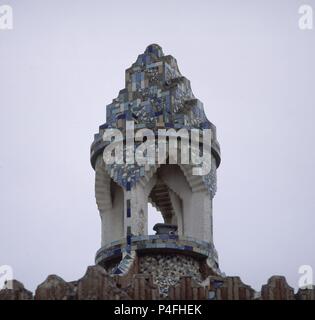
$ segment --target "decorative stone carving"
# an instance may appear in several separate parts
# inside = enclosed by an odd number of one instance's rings
[[[293,300],[294,298],[294,289],[288,285],[286,280],[285,277],[281,276],[271,276],[273,277],[269,278],[267,284],[262,286],[261,293],[261,299],[264,300]]]
[[[79,300],[102,300],[106,299],[127,300],[132,299],[139,300],[186,300],[252,300],[256,299],[273,300],[315,300],[315,289],[299,289],[295,296],[293,290],[287,283],[285,278],[281,276],[274,276],[269,279],[267,284],[262,287],[262,292],[255,292],[250,286],[243,283],[239,277],[228,277],[210,276],[204,279],[197,261],[183,256],[178,256],[179,261],[172,260],[173,256],[155,256],[145,255],[138,261],[139,269],[131,270],[122,276],[110,276],[101,266],[94,266],[88,267],[86,274],[79,280],[71,282],[66,282],[60,277],[53,275],[49,276],[36,290],[35,299],[42,300],[72,299]],[[0,289],[0,300],[32,300],[32,293],[24,288],[23,284],[13,279],[13,289]]]
[[[8,282],[4,289],[0,290],[0,300],[29,300],[33,299],[33,294],[25,288],[23,284],[20,282],[16,280],[10,280],[10,284]]]
[[[88,266],[86,273],[77,283],[77,299],[82,300],[107,300],[112,299],[119,300],[121,299],[128,300],[131,298],[124,291],[118,288],[113,278],[109,276],[105,269],[100,266]]]
[[[307,288],[303,289],[300,288],[295,296],[296,300],[315,300],[315,286],[312,286],[312,290],[311,288]]]
[[[56,275],[49,275],[45,281],[37,287],[35,294],[35,300],[70,300],[75,299],[76,293],[76,287],[75,283],[67,282],[60,277]]]
[[[236,277],[220,277],[210,276],[208,280],[209,282],[209,288],[208,299],[215,300],[252,300],[255,296],[255,291],[249,286],[245,284],[241,281],[240,277],[234,276]]]

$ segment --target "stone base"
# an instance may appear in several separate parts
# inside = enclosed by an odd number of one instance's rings
[[[111,243],[98,250],[95,260],[96,264],[102,265],[108,272],[115,267],[122,259],[125,252],[136,252],[137,256],[150,255],[156,255],[160,254],[165,255],[183,255],[191,257],[199,261],[206,261],[209,266],[211,264],[211,268],[209,267],[209,274],[220,274],[218,263],[217,252],[212,244],[189,237],[180,237],[177,235],[170,235],[163,234],[159,235],[137,236],[131,237],[131,245],[127,247],[126,239],[122,239]]]
[[[80,280],[68,282],[57,276],[53,275],[49,276],[36,290],[34,298],[31,292],[25,289],[23,285],[15,280],[12,289],[6,289],[0,290],[0,300],[27,300],[31,299],[40,300],[188,300],[280,300],[315,300],[315,286],[311,289],[301,289],[294,295],[293,290],[287,283],[284,277],[278,276],[271,277],[263,287],[261,292],[256,292],[249,286],[243,283],[239,277],[227,277],[209,276],[202,283],[198,283],[192,276],[180,276],[179,281],[175,284],[169,284],[169,288],[166,296],[160,294],[160,290],[158,285],[154,283],[153,275],[148,274],[131,274],[124,276],[111,275],[105,271],[103,267],[99,266],[89,266],[86,273]],[[144,261],[143,266],[148,262]]]
[[[139,270],[139,274],[145,274],[152,275],[153,283],[158,286],[161,298],[168,298],[169,289],[171,286],[175,286],[180,283],[180,278],[184,276],[190,277],[197,283],[201,284],[204,278],[201,271],[201,264],[202,262],[192,257],[183,255],[157,254],[151,254],[147,255],[143,255],[138,258]]]
[[[168,298],[168,294],[170,286],[175,286],[180,283],[180,278],[185,276],[190,277],[199,285],[210,275],[221,275],[218,268],[216,252],[212,244],[186,237],[178,237],[178,235],[167,233],[162,233],[156,235],[132,237],[131,246],[126,247],[125,239],[111,243],[111,244],[102,248],[97,253],[95,262],[104,267],[108,273],[123,276],[129,276],[135,274],[152,276],[152,281],[159,289],[160,298]]]

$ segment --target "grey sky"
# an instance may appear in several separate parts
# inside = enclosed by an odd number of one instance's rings
[[[228,275],[238,275],[257,290],[273,274],[285,275],[290,285],[297,287],[299,265],[307,264],[315,268],[315,187],[314,108],[315,30],[301,31],[298,27],[298,9],[301,4],[311,4],[315,10],[315,0],[249,1],[105,1],[66,1],[0,0],[0,4],[9,4],[13,6],[14,27],[12,31],[0,31],[0,265],[8,264],[13,267],[15,277],[32,290],[51,273],[57,274],[69,281],[82,277],[87,266],[93,264],[95,254],[100,244],[100,220],[94,198],[94,172],[89,163],[89,148],[98,126],[105,121],[105,108],[124,86],[124,71],[150,43],[159,43],[166,54],[172,54],[177,60],[182,74],[190,79],[195,96],[203,101],[208,118],[216,125],[222,152],[222,163],[218,171],[218,191],[214,201],[214,241],[219,254],[220,268]]]

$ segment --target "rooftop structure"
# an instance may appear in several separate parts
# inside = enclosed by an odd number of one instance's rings
[[[100,126],[91,147],[91,163],[95,171],[95,194],[102,224],[102,246],[96,256],[96,262],[118,274],[127,272],[136,256],[147,254],[175,254],[190,256],[204,263],[215,274],[220,273],[216,251],[213,242],[212,201],[216,191],[216,171],[220,163],[220,149],[216,136],[216,128],[206,117],[202,102],[195,98],[188,79],[181,75],[175,58],[169,55],[164,55],[160,46],[152,43],[126,71],[125,88],[120,91],[117,97],[106,107],[106,123]],[[110,143],[103,140],[105,129],[120,129],[125,143],[128,129],[125,124],[129,121],[133,121],[135,131],[146,128],[152,130],[157,137],[160,129],[200,129],[211,129],[211,171],[205,175],[193,175],[191,164],[175,164],[170,161],[168,150],[164,163],[144,164],[108,164],[103,161],[103,150]],[[156,226],[157,235],[148,235],[148,201],[162,213],[165,225]],[[181,145],[179,142],[177,147],[180,152]],[[201,139],[200,148],[205,143]],[[168,146],[168,140],[166,140],[166,151]],[[123,152],[127,152],[125,144]]]

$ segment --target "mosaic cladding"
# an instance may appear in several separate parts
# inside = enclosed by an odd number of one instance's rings
[[[132,237],[132,243],[130,249],[126,244],[126,240],[124,239],[114,241],[105,246],[98,250],[96,257],[96,263],[99,263],[120,255],[126,252],[130,252],[138,250],[158,249],[172,249],[176,250],[180,252],[190,252],[206,257],[211,257],[216,264],[216,269],[218,266],[218,257],[217,252],[213,244],[196,239],[188,236],[168,235],[148,235],[136,236]]]
[[[146,51],[138,57],[136,61],[130,68],[126,70],[125,88],[120,91],[118,96],[111,104],[107,105],[106,114],[106,123],[100,127],[99,133],[95,135],[93,146],[104,143],[102,137],[106,128],[117,128],[125,132],[126,120],[130,121],[133,120],[135,125],[135,130],[146,128],[151,129],[157,134],[158,129],[181,128],[212,129],[213,140],[216,140],[215,126],[207,119],[201,102],[195,98],[191,90],[190,81],[181,75],[175,58],[169,55],[165,56],[160,46],[154,44],[147,47]],[[106,169],[112,179],[125,189],[130,190],[145,174],[145,166],[141,166],[137,164],[107,164]],[[217,164],[213,157],[210,174],[203,176],[203,180],[212,198],[216,191],[216,168]]]

